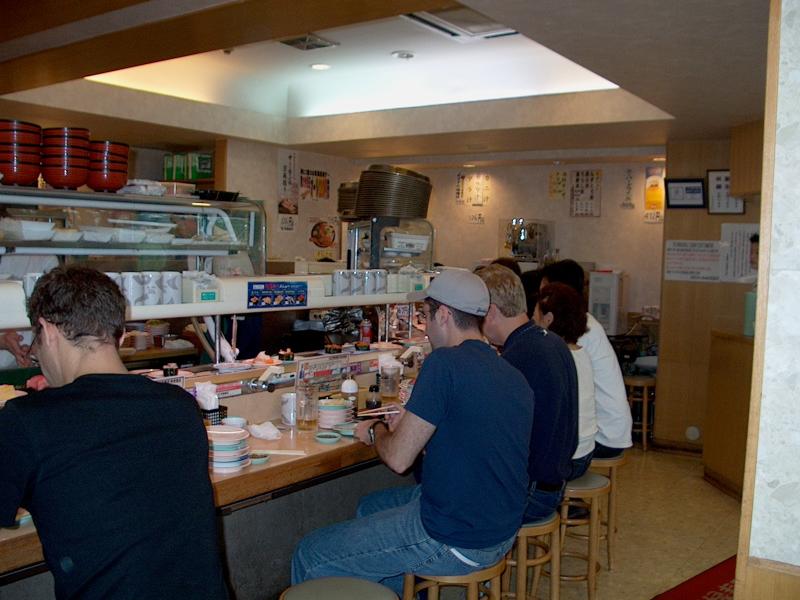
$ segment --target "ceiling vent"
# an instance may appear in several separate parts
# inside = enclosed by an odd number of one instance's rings
[[[403,16],[424,27],[456,41],[464,43],[517,34],[515,30],[496,22],[476,11],[466,8],[456,8],[430,12],[420,12],[407,14]]]
[[[279,42],[297,49],[305,51],[338,46],[340,44],[325,39],[313,33],[309,33],[302,36],[282,40]]]

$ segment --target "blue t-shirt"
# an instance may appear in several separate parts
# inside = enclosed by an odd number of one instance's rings
[[[527,471],[529,444],[533,415],[533,395],[523,376],[506,362],[486,343],[476,340],[467,340],[458,346],[437,349],[425,360],[406,408],[437,428],[425,447],[421,501],[421,520],[428,534],[439,542],[461,548],[483,548],[495,545],[513,536],[521,524],[527,497],[528,478]]]
[[[560,337],[530,322],[514,330],[505,341],[502,357],[523,373],[536,398],[535,415],[530,443],[529,472],[530,480],[550,484],[557,484],[566,479],[571,470],[571,460],[578,444],[578,388],[576,367],[568,346]]]

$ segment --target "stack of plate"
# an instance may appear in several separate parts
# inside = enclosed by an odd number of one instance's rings
[[[365,216],[386,216],[406,218],[426,218],[432,186],[428,177],[412,171],[389,165],[371,165],[368,170],[361,172],[354,214]]]
[[[331,429],[335,425],[351,421],[353,420],[353,409],[347,401],[343,400],[319,400],[319,407],[318,426],[323,429]]]
[[[236,472],[251,464],[250,455],[250,447],[246,440],[250,435],[248,431],[244,429],[227,425],[213,425],[206,428],[209,441],[209,466],[214,472],[225,473]]]
[[[337,209],[343,220],[357,219],[358,215],[355,210],[359,184],[358,180],[351,182],[345,182],[341,183],[338,189],[338,204]]]

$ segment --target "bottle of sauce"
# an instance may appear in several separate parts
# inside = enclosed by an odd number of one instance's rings
[[[379,408],[381,407],[381,398],[379,389],[379,385],[370,385],[368,395],[366,401],[366,409],[369,410]]]
[[[359,329],[360,333],[360,337],[359,341],[369,343],[372,341],[372,323],[368,319],[364,319],[360,322]]]

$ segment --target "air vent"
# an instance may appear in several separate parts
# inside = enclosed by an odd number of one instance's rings
[[[312,33],[309,33],[302,36],[283,40],[279,42],[297,49],[305,51],[338,46],[340,44],[325,39]]]
[[[422,26],[459,42],[472,42],[490,38],[500,37],[517,34],[516,31],[492,20],[478,12],[467,8],[456,8],[430,12],[422,12],[407,14],[403,16]]]

